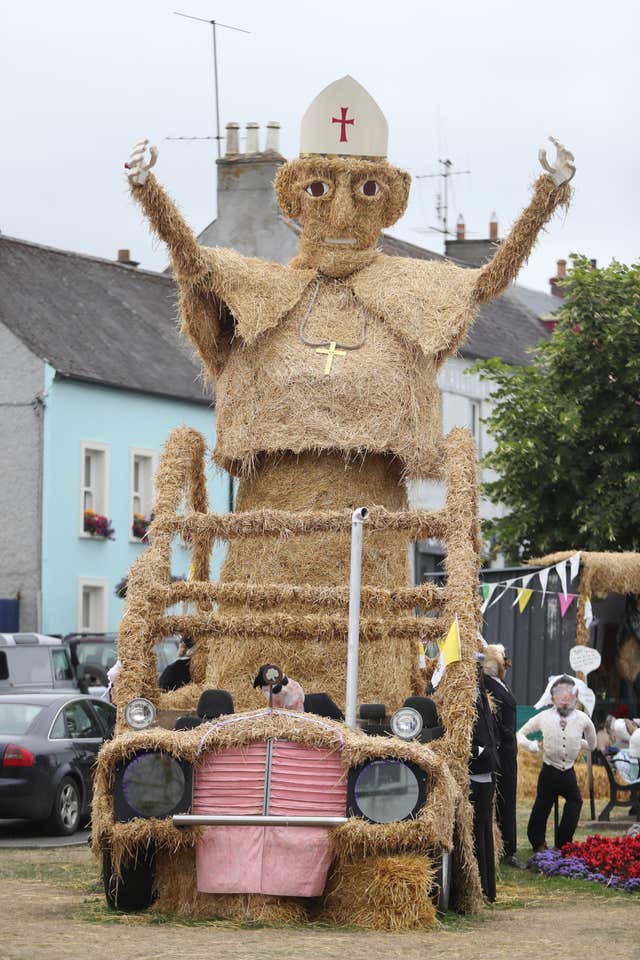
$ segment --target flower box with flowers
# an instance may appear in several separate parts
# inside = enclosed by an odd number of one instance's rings
[[[108,517],[98,514],[94,511],[88,509],[84,511],[83,526],[84,532],[94,537],[111,540],[115,540],[115,532]]]
[[[146,543],[147,538],[147,534],[152,521],[151,517],[147,518],[144,514],[134,513],[132,524],[132,537]]]

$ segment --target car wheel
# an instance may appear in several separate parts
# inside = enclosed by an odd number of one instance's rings
[[[52,811],[47,821],[47,827],[50,832],[59,835],[71,835],[78,829],[81,811],[81,797],[80,790],[75,780],[69,776],[65,776],[57,787]]]
[[[432,890],[432,897],[439,913],[445,913],[449,908],[451,898],[452,880],[453,861],[452,852],[443,849],[433,858],[434,874],[434,882]]]
[[[124,911],[137,911],[147,909],[154,900],[155,846],[144,849],[139,848],[133,858],[123,862],[119,878],[114,874],[111,856],[107,850],[103,854],[103,882],[107,903],[112,909]]]

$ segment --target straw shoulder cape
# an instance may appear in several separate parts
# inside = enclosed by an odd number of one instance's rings
[[[433,476],[435,450],[440,439],[439,400],[435,374],[445,358],[453,354],[466,335],[476,304],[474,289],[479,272],[445,263],[379,255],[368,265],[340,282],[351,289],[367,316],[366,339],[361,349],[349,351],[325,375],[323,359],[300,338],[300,323],[318,280],[317,272],[246,257],[232,250],[199,248],[209,267],[196,283],[178,277],[183,328],[199,350],[209,376],[216,382],[217,437],[216,461],[237,475],[250,468],[261,453],[339,450],[346,454],[372,452],[400,456],[408,478]],[[313,316],[321,320],[326,307],[320,285]]]

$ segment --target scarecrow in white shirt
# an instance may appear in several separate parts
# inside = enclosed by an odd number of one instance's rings
[[[581,750],[587,748],[592,751],[596,746],[596,733],[593,724],[586,713],[576,710],[579,686],[575,678],[564,674],[551,679],[543,700],[552,704],[552,709],[544,711],[530,718],[517,733],[518,746],[536,753],[539,749],[538,741],[529,741],[528,735],[540,732],[543,737],[543,763],[537,786],[537,793],[527,827],[527,835],[535,853],[547,847],[545,840],[547,821],[555,800],[559,797],[566,799],[558,831],[558,847],[571,842],[578,823],[582,802],[574,767],[575,762]]]

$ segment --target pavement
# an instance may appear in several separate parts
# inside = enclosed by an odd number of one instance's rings
[[[52,836],[47,834],[43,826],[36,822],[20,819],[0,819],[0,848],[23,849],[40,849],[87,845],[90,834],[89,830],[80,830],[69,836]]]

